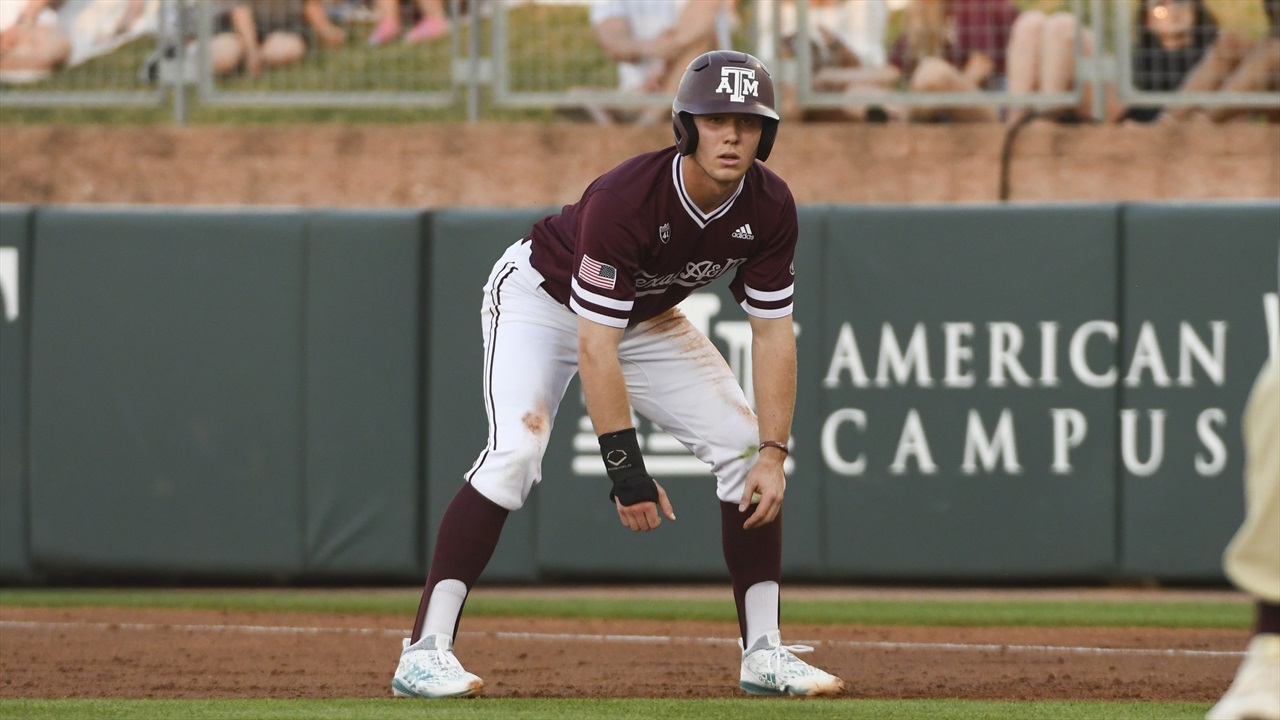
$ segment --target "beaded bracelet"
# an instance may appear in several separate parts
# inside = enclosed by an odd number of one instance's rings
[[[780,450],[785,454],[789,454],[789,448],[784,443],[773,440],[767,440],[760,443],[757,451],[760,452],[767,447],[775,448]]]

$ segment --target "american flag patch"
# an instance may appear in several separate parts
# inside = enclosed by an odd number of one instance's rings
[[[616,268],[610,265],[601,263],[584,254],[580,265],[579,278],[584,282],[594,286],[610,290],[615,288],[617,273]]]

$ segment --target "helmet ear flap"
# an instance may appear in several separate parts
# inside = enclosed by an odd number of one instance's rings
[[[761,162],[766,161],[771,151],[775,141],[779,125],[778,121],[774,120],[765,120],[762,129],[761,138],[757,150],[756,156]]]
[[[672,119],[677,151],[680,155],[687,156],[695,152],[698,144],[698,132],[692,116],[689,112],[673,112]]]

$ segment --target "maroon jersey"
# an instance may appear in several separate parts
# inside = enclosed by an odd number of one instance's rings
[[[752,164],[735,194],[711,213],[703,213],[686,194],[681,173],[682,162],[689,161],[671,148],[631,158],[595,180],[576,204],[565,206],[560,213],[539,220],[533,227],[531,264],[544,278],[547,292],[578,315],[608,326],[623,328],[654,317],[680,303],[694,291],[733,271],[730,292],[750,315],[769,318],[784,317],[792,313],[794,282],[794,258],[798,229],[794,200],[786,183],[760,163]]]

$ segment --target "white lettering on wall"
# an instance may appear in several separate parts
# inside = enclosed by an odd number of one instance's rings
[[[1263,299],[1264,313],[1269,341],[1270,355],[1273,362],[1280,362],[1280,294],[1274,293],[1266,293]]]
[[[17,248],[11,247],[2,247],[0,251],[0,300],[3,300],[6,322],[14,322],[19,316],[19,253]]]
[[[840,386],[840,373],[845,370],[849,371],[853,387],[867,387],[869,380],[861,359],[853,329],[851,324],[846,322],[842,324],[838,333],[833,354],[822,386],[828,388],[835,388]]]
[[[820,441],[822,454],[827,467],[837,475],[848,476],[862,475],[866,469],[867,461],[864,453],[860,453],[853,461],[847,460],[841,455],[837,440],[840,426],[846,423],[852,423],[859,432],[865,431],[867,423],[866,412],[853,408],[844,408],[832,413],[823,424]]]
[[[967,342],[972,339],[974,332],[974,324],[967,322],[944,323],[944,329],[945,370],[943,383],[945,387],[966,388],[973,387],[976,382],[971,370],[966,370],[964,365],[973,361],[973,349]]]
[[[913,408],[909,412],[905,421],[893,462],[890,466],[890,472],[899,476],[906,472],[909,459],[915,456],[920,473],[927,475],[937,474],[938,466],[934,463],[922,422],[917,411]]]
[[[1202,477],[1212,477],[1221,473],[1227,462],[1227,454],[1226,447],[1220,435],[1214,430],[1214,426],[1225,427],[1226,423],[1226,414],[1221,408],[1207,408],[1201,412],[1197,419],[1196,425],[1197,435],[1204,447],[1208,452],[1208,456],[1197,453],[1195,457],[1195,468]]]
[[[1086,438],[1088,426],[1086,417],[1080,410],[1073,408],[1055,408],[1050,410],[1053,429],[1053,461],[1050,469],[1056,474],[1065,475],[1073,473],[1073,467],[1070,462],[1070,450],[1080,446]]]
[[[1184,387],[1193,387],[1195,383],[1193,377],[1192,358],[1196,361],[1211,381],[1217,386],[1221,386],[1225,383],[1226,333],[1228,325],[1225,321],[1212,321],[1210,325],[1212,336],[1212,351],[1206,346],[1189,322],[1181,322],[1179,329],[1179,371],[1178,384]]]
[[[1083,323],[1072,336],[1069,346],[1069,362],[1075,376],[1085,385],[1096,388],[1104,388],[1113,386],[1117,377],[1117,370],[1113,365],[1101,374],[1095,373],[1088,364],[1086,354],[1089,339],[1096,334],[1101,334],[1113,344],[1118,340],[1118,329],[1113,321],[1094,320]]]
[[[933,383],[929,370],[927,337],[924,323],[915,324],[905,352],[899,345],[892,326],[887,323],[882,326],[880,350],[877,366],[876,385],[887,388],[890,384],[890,372],[898,385],[907,385],[914,369],[917,387],[930,387]]]
[[[1017,458],[1017,446],[1012,414],[1007,408],[1002,410],[994,434],[988,439],[981,418],[976,410],[969,410],[963,461],[961,467],[964,474],[971,475],[977,473],[977,464],[980,459],[983,470],[989,473],[1002,461],[1003,469],[1007,474],[1015,475],[1020,474],[1022,470]]]
[[[988,322],[988,331],[990,335],[990,360],[989,385],[993,387],[1003,387],[1007,384],[1006,370],[1016,385],[1029,388],[1033,383],[1031,377],[1022,366],[1018,358],[1024,343],[1022,331],[1016,324],[1009,322]]]
[[[1125,378],[1125,385],[1129,387],[1137,387],[1141,385],[1143,370],[1150,370],[1153,384],[1158,387],[1167,387],[1172,383],[1162,357],[1156,331],[1150,322],[1144,322],[1141,326],[1129,370]]]
[[[1124,465],[1132,474],[1142,477],[1150,476],[1158,471],[1163,461],[1166,411],[1158,409],[1147,411],[1151,427],[1149,442],[1150,448],[1148,457],[1145,461],[1138,459],[1137,441],[1138,427],[1138,410],[1124,409],[1121,412],[1121,449]]]
[[[1057,372],[1057,348],[1058,322],[1042,322],[1038,324],[1041,332],[1041,361],[1040,384],[1045,387],[1056,387],[1059,383]]]

